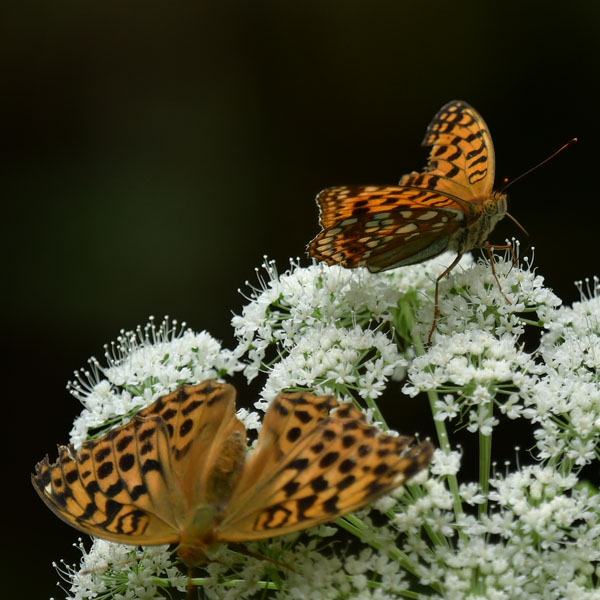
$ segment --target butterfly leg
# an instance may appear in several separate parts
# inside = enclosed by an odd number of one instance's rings
[[[507,245],[492,245],[486,241],[485,246],[488,256],[492,272],[498,286],[499,290],[507,302],[508,304],[512,304],[509,299],[503,291],[496,272],[493,257],[492,250],[510,250],[512,255],[514,267],[518,266],[513,246],[509,244]]]
[[[491,263],[491,252],[494,250],[510,250],[513,264],[514,267],[518,267],[518,262],[514,247],[512,244],[498,245],[493,245],[486,241],[485,246]]]
[[[453,262],[437,277],[435,286],[434,303],[434,312],[432,325],[428,337],[428,343],[430,346],[433,333],[435,329],[439,315],[439,305],[438,301],[439,295],[439,284],[441,280],[451,272],[461,259],[462,254],[457,254],[457,255]]]

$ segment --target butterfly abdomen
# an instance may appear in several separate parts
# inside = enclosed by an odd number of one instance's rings
[[[219,455],[216,459],[207,479],[206,497],[207,501],[218,507],[224,507],[230,498],[234,488],[240,477],[246,457],[246,445],[245,432],[242,430],[235,430],[231,434],[224,442],[222,446],[219,450]]]

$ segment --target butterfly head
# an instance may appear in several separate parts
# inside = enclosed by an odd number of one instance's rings
[[[500,192],[493,192],[490,196],[483,201],[483,212],[492,221],[494,226],[499,221],[506,215],[507,209],[507,194]]]

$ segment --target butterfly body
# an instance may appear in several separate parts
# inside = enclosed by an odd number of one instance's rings
[[[447,250],[451,250],[459,254],[463,254],[477,248],[482,248],[498,222],[503,219],[507,212],[507,194],[493,192],[487,197],[482,199],[476,198],[470,207],[472,212],[464,221],[464,225],[458,229],[450,238]]]
[[[317,259],[347,267],[365,267],[375,272],[425,261],[449,250],[462,254],[475,248],[483,247],[495,226],[506,214],[506,194],[494,191],[494,150],[488,128],[481,116],[464,101],[452,101],[440,109],[427,129],[422,145],[431,147],[427,165],[423,172],[414,172],[404,175],[397,186],[343,186],[324,189],[317,197],[322,231],[308,246],[308,253]]]
[[[410,437],[386,435],[367,423],[363,414],[350,403],[339,404],[333,396],[318,396],[305,392],[279,394],[269,406],[254,450],[247,455],[245,428],[235,414],[235,391],[232,386],[209,380],[195,386],[185,386],[155,401],[127,423],[96,439],[85,442],[79,450],[60,446],[58,460],[51,465],[47,457],[37,465],[31,481],[41,498],[56,515],[79,530],[108,540],[133,545],[178,544],[178,555],[188,567],[203,563],[214,544],[258,540],[306,529],[360,508],[405,482],[429,463],[433,450],[429,441],[414,445]]]

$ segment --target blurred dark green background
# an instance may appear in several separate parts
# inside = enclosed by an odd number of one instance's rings
[[[305,244],[318,232],[315,194],[325,186],[355,183],[394,183],[403,173],[423,167],[427,154],[419,145],[429,120],[446,101],[458,98],[473,104],[487,120],[496,146],[498,179],[516,177],[575,135],[581,142],[510,189],[510,210],[530,232],[539,272],[568,303],[578,297],[571,281],[597,273],[598,193],[596,184],[600,8],[593,2],[419,2],[415,1],[201,2],[37,2],[5,3],[0,10],[3,217],[6,380],[9,384],[3,420],[7,438],[4,500],[24,518],[4,513],[5,597],[61,597],[50,561],[79,556],[69,545],[78,535],[45,510],[28,483],[32,465],[66,439],[73,418],[81,409],[63,388],[73,372],[124,328],[167,314],[210,332],[231,347],[230,314],[241,310],[242,298],[237,292],[266,253],[284,269],[290,256],[303,255]],[[497,229],[494,242],[521,233],[506,219]]]

